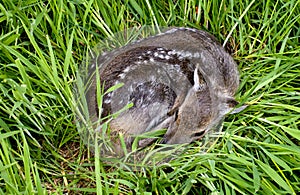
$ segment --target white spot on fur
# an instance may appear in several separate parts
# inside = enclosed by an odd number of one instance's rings
[[[106,94],[108,96],[106,97],[111,97],[112,95],[111,91],[110,93]]]
[[[131,84],[129,87],[129,92],[132,93],[133,92],[133,88]]]
[[[164,55],[161,54],[157,56],[162,59],[166,59],[166,55]]]
[[[169,60],[171,57],[172,56],[166,55],[165,58],[167,60]]]
[[[122,79],[124,79],[126,75],[127,74],[119,74],[118,76]]]
[[[189,58],[193,57],[192,56],[192,53],[187,51],[187,52],[184,53],[184,57]]]
[[[193,32],[197,32],[197,30],[195,29],[189,28],[185,28],[185,29]]]
[[[196,58],[200,58],[201,54],[198,52],[197,52],[193,54],[193,57]]]
[[[126,67],[123,71],[125,73],[129,72],[131,68],[130,67]]]
[[[171,29],[167,31],[164,33],[161,34],[170,34],[175,32],[179,29],[176,28],[172,28],[174,29]]]
[[[107,99],[105,99],[104,103],[107,104],[111,103],[111,99],[109,98]]]
[[[177,53],[175,50],[170,50],[172,51],[168,51],[168,55],[173,55]]]

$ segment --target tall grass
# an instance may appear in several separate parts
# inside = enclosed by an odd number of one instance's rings
[[[297,194],[300,190],[300,133],[299,129],[300,107],[300,49],[299,45],[300,29],[300,0],[284,1],[275,0],[257,1],[226,0],[218,1],[183,1],[148,1],[123,0],[111,1],[100,0],[88,1],[83,0],[65,1],[15,0],[17,1],[1,1],[0,6],[0,133],[0,194],[94,194],[233,194]],[[153,166],[139,165],[139,169],[132,171],[131,167],[121,162],[116,162],[116,166],[107,165],[99,159],[99,154],[90,153],[81,140],[75,125],[75,114],[72,110],[73,86],[77,80],[76,73],[80,67],[88,63],[89,53],[101,40],[127,28],[151,24],[155,29],[161,26],[187,26],[206,30],[213,34],[232,54],[238,63],[241,74],[241,84],[236,98],[249,105],[247,109],[236,115],[227,116],[220,138],[204,153],[198,143],[191,144],[185,152],[171,161]]]

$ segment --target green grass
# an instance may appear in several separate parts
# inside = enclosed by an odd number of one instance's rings
[[[233,0],[215,1],[170,1],[137,1],[133,0],[115,1],[96,0],[50,1],[33,0],[13,1],[3,0],[0,4],[0,175],[0,194],[95,194],[256,194],[295,194],[300,192],[300,41],[300,0],[282,1],[278,0],[252,1]],[[99,154],[93,155],[83,143],[77,131],[73,109],[73,87],[77,80],[76,72],[87,63],[89,53],[101,40],[127,28],[144,25],[161,26],[187,26],[205,30],[213,34],[230,51],[238,63],[241,74],[241,83],[239,91],[236,96],[238,100],[249,105],[242,113],[227,116],[221,135],[213,145],[209,146],[207,152],[203,152],[197,143],[189,145],[183,153],[167,163],[162,163],[151,166],[140,164],[138,171],[131,171],[129,166],[122,162],[115,162],[115,166],[105,164],[99,158]]]

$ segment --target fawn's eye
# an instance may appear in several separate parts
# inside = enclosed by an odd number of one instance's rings
[[[205,133],[205,131],[202,131],[192,134],[191,138],[192,137],[202,137]]]
[[[178,118],[178,110],[176,110],[174,114],[175,114],[175,122]]]

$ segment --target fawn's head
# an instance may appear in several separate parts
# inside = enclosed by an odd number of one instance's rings
[[[226,95],[226,91],[221,97],[218,90],[216,91],[208,87],[208,83],[204,80],[203,76],[197,68],[196,68],[194,72],[194,85],[191,87],[183,101],[180,105],[176,105],[176,103],[169,113],[168,113],[170,117],[174,117],[168,128],[167,132],[164,137],[164,143],[173,144],[184,143],[188,143],[192,142],[201,138],[205,135],[208,130],[218,130],[224,117],[232,108],[238,104],[238,102],[234,100],[234,98]]]

